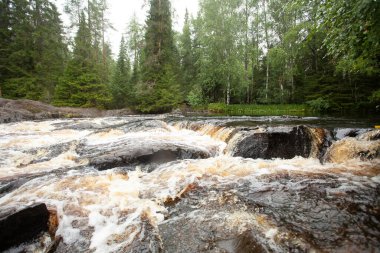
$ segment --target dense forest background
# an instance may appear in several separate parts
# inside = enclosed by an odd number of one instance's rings
[[[63,24],[55,4],[48,0],[0,0],[0,97],[16,99],[24,98],[46,102],[59,106],[114,108],[128,107],[144,113],[156,113],[169,111],[184,103],[194,107],[211,103],[240,104],[273,104],[306,103],[318,110],[331,110],[373,108],[380,103],[380,2],[375,0],[323,0],[200,0],[199,14],[195,17],[186,16],[182,33],[176,33],[172,28],[172,12],[169,0],[149,0],[150,8],[145,24],[140,24],[135,16],[127,26],[127,32],[123,34],[117,58],[113,59],[110,46],[105,40],[105,35],[112,27],[107,18],[107,0],[66,0],[65,12],[70,16],[72,36],[64,33]]]

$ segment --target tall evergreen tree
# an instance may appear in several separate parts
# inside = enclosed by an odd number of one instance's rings
[[[7,66],[8,64],[8,58],[10,54],[10,50],[9,46],[11,41],[12,30],[10,29],[11,21],[10,9],[11,9],[11,0],[0,0],[0,7],[1,10],[0,15],[0,96],[1,98],[3,93],[2,88],[4,81],[10,76],[10,72]]]
[[[94,50],[92,40],[91,31],[87,22],[85,14],[82,12],[77,33],[75,38],[75,42],[72,59],[70,60],[63,76],[56,90],[54,104],[60,106],[98,107],[102,108],[107,106],[111,100],[111,96],[107,85],[102,82],[102,78],[97,69],[98,64],[93,58],[93,54]]]
[[[194,58],[193,45],[191,37],[191,31],[189,15],[188,11],[186,9],[185,20],[183,30],[180,39],[180,43],[181,47],[180,50],[181,62],[181,66],[183,82],[182,88],[185,96],[187,96],[191,89],[195,78],[195,66]]]
[[[175,107],[181,100],[178,78],[176,74],[178,70],[176,59],[176,50],[173,37],[170,0],[151,0],[149,15],[147,21],[147,30],[145,36],[145,41],[144,56],[142,68],[143,78],[142,82],[138,90],[138,104],[137,109],[142,112],[155,113],[169,111]]]
[[[127,46],[123,35],[120,44],[119,54],[114,72],[112,86],[113,103],[116,108],[122,108],[127,105],[133,105],[133,94],[134,96],[133,88],[134,88],[131,84],[131,70],[130,61],[128,55]]]
[[[30,1],[20,0],[10,0],[3,3],[5,12],[0,15],[5,22],[0,29],[3,36],[1,39],[2,43],[7,42],[2,49],[5,52],[1,58],[1,74],[3,85],[3,93],[5,97],[14,98],[26,98],[38,100],[51,101],[54,89],[57,83],[58,78],[62,73],[65,60],[65,46],[63,42],[62,31],[62,26],[56,6],[48,0],[34,0]]]

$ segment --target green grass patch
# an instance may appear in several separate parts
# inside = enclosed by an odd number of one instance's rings
[[[219,103],[213,103],[208,105],[208,111],[212,114],[218,115],[241,116],[280,116],[284,115],[295,116],[310,116],[311,113],[307,105],[299,104],[286,104],[264,105],[227,105]]]

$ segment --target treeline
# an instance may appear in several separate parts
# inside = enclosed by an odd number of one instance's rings
[[[154,113],[169,111],[181,104],[196,106],[211,103],[240,104],[268,104],[307,103],[317,110],[340,110],[346,108],[371,108],[380,103],[379,67],[380,53],[380,10],[378,1],[359,0],[355,1],[335,0],[318,1],[304,0],[200,0],[199,14],[195,17],[186,16],[182,33],[176,33],[172,28],[172,12],[169,0],[150,0],[150,10],[145,24],[140,24],[136,16],[132,18],[123,34],[116,60],[112,58],[109,44],[105,40],[105,35],[111,26],[107,19],[107,0],[67,0],[65,11],[70,16],[71,24],[70,28],[75,34],[65,34],[56,6],[48,0],[1,0],[0,25],[0,95],[9,98],[26,98],[48,102],[60,106],[115,108],[129,107],[141,112]]]

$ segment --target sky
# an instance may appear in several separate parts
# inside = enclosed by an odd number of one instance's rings
[[[145,20],[147,15],[148,8],[147,3],[150,1],[144,0],[108,0],[109,7],[108,14],[108,18],[111,22],[115,30],[109,30],[107,36],[107,40],[111,43],[114,56],[118,54],[119,45],[122,33],[125,33],[127,25],[135,12],[141,24],[145,24]],[[198,9],[198,0],[171,0],[172,8],[174,9],[174,13],[175,17],[173,21],[173,26],[174,30],[181,31],[182,29],[185,13],[186,9],[188,9],[189,13],[195,17],[197,13]],[[56,0],[57,5],[62,14],[63,7],[65,0]],[[63,21],[68,22],[66,17],[63,14]]]

